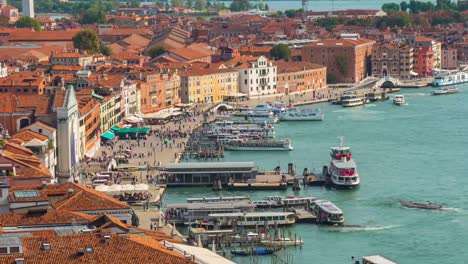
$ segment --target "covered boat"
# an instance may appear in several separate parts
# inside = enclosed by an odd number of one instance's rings
[[[430,202],[422,203],[414,202],[412,201],[400,200],[400,204],[405,207],[410,208],[422,209],[433,210],[440,210],[444,207],[441,205],[435,204]]]
[[[233,250],[230,252],[234,255],[242,256],[261,255],[270,255],[274,253],[280,249],[276,249],[258,248],[250,248],[252,249],[242,250]]]

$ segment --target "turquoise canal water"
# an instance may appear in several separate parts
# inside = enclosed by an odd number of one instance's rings
[[[345,144],[351,146],[361,177],[361,186],[356,190],[337,190],[320,187],[308,187],[295,194],[292,190],[284,191],[232,192],[223,191],[216,195],[233,195],[248,194],[255,200],[270,195],[289,195],[314,196],[332,201],[344,211],[346,224],[363,226],[356,228],[329,228],[308,224],[297,224],[289,230],[306,241],[302,249],[289,247],[288,252],[294,255],[294,263],[352,263],[350,257],[374,254],[381,254],[400,263],[468,263],[468,191],[468,168],[466,160],[468,153],[468,84],[460,85],[461,93],[444,96],[430,96],[431,88],[400,91],[406,96],[407,105],[399,107],[389,101],[370,104],[359,108],[345,109],[340,106],[325,104],[320,105],[325,115],[324,122],[282,123],[277,125],[277,138],[291,138],[294,150],[290,152],[226,152],[225,161],[256,161],[261,169],[271,169],[280,164],[285,170],[288,162],[294,162],[299,173],[305,168],[318,168],[328,163],[329,147],[338,144],[337,136],[345,136]],[[203,197],[215,195],[209,188],[169,188],[164,196],[165,203],[182,202],[188,197]],[[399,199],[418,201],[435,201],[449,208],[445,211],[430,211],[404,208],[399,205]],[[237,263],[250,263],[244,259],[236,258]],[[262,263],[271,263],[266,258]]]

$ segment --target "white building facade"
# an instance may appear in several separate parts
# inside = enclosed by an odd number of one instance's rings
[[[262,56],[255,60],[249,61],[248,67],[240,67],[235,69],[239,72],[239,92],[246,94],[250,97],[274,94],[276,91],[277,71],[277,67],[272,65],[272,63],[268,61],[266,57]]]

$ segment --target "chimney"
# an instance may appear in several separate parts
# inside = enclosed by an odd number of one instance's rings
[[[41,184],[41,189],[43,190],[47,188],[47,182],[46,181],[42,181]]]
[[[70,188],[70,189],[67,190],[67,192],[68,196],[72,196],[74,194],[74,190]]]
[[[84,248],[78,248],[77,251],[77,255],[84,255]]]

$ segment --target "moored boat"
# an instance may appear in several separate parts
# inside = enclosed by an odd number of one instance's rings
[[[296,220],[294,213],[290,212],[276,212],[273,211],[269,212],[254,212],[232,213],[219,213],[209,214],[208,217],[209,221],[215,223],[219,226],[233,226],[233,224],[239,226],[250,227],[254,227],[258,225],[262,225],[266,223],[281,225],[291,225],[295,224]]]
[[[341,187],[350,188],[358,186],[360,183],[360,178],[357,170],[357,166],[355,162],[352,158],[351,150],[349,146],[343,146],[343,137],[340,137],[340,145],[337,147],[331,147],[330,157],[331,156],[330,166],[328,169],[328,173],[332,184],[337,187]]]
[[[389,96],[384,92],[370,92],[372,93],[368,93],[366,96],[369,100],[371,102],[381,101],[388,100],[389,98]]]
[[[285,238],[281,238],[270,240],[261,240],[260,243],[264,245],[271,246],[279,247],[290,246],[294,246],[303,245],[304,243],[305,242],[301,239],[297,239],[286,237]]]
[[[405,99],[404,95],[396,95],[393,100],[393,103],[396,105],[400,106],[405,104],[406,102],[405,103]]]
[[[444,206],[429,202],[424,203],[420,203],[411,201],[404,200],[400,200],[400,204],[405,207],[410,208],[420,209],[435,210],[440,210],[444,208],[442,207]]]
[[[279,116],[280,121],[322,121],[323,119],[323,115],[320,109],[302,109],[294,107],[290,108],[289,108],[283,113]]]
[[[242,250],[231,250],[231,253],[234,255],[242,256],[261,255],[269,255],[273,254],[280,249],[276,249],[258,248],[250,248],[252,249]]]
[[[310,210],[316,217],[316,222],[319,224],[328,224],[335,225],[339,224],[340,225],[344,223],[344,216],[342,210],[335,205],[331,202],[326,200],[315,200],[312,204]]]
[[[366,98],[352,98],[343,100],[342,101],[341,103],[343,107],[352,107],[361,106],[365,104],[367,100]]]
[[[230,142],[226,144],[224,148],[227,150],[240,151],[289,151],[293,149],[291,145],[291,142],[288,138],[283,140],[252,140],[240,141]]]
[[[434,87],[450,85],[458,84],[468,82],[468,73],[463,71],[440,71],[435,77],[432,83]]]

